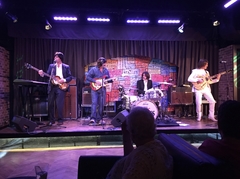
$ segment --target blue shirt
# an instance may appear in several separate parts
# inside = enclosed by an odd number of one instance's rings
[[[87,74],[87,76],[86,80],[90,82],[94,82],[95,84],[96,80],[94,79],[98,78],[102,78],[105,79],[110,78],[109,71],[108,72],[107,68],[103,68],[103,71],[101,72],[99,67],[94,67],[92,68],[91,68]]]

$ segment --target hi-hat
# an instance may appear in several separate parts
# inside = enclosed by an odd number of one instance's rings
[[[159,84],[170,85],[174,85],[172,83],[164,82],[159,82]]]

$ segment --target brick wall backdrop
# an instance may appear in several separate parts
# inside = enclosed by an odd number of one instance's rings
[[[0,86],[0,124],[0,128],[9,125],[10,121],[9,112],[10,103],[9,105],[9,91],[10,93],[9,84],[9,52],[5,49],[2,47],[0,47]]]
[[[221,76],[221,80],[219,81],[219,85],[218,108],[220,104],[228,99],[233,100],[234,98],[234,75],[233,77],[234,71],[234,61],[235,47],[234,45],[230,45],[230,46],[220,49],[219,52],[219,72],[222,72],[228,70],[232,70],[232,71]],[[220,63],[222,61],[226,61],[226,63]],[[229,94],[228,92],[227,88],[228,90],[229,88]]]
[[[153,80],[153,85],[159,82],[167,82],[170,78],[173,79],[173,83],[177,85],[177,66],[175,65],[159,59],[152,59],[148,57],[116,57],[118,58],[107,59],[106,67],[108,68],[111,78],[115,77],[118,79],[107,87],[107,102],[117,101],[119,97],[118,85],[122,85],[125,89],[130,89],[127,94],[130,95],[137,96],[137,91],[135,90],[136,86],[137,80],[141,79],[141,74],[145,71],[149,71],[152,82]],[[85,66],[85,72],[87,73],[90,67],[96,66],[96,62]],[[161,85],[161,89],[167,89],[169,85]]]

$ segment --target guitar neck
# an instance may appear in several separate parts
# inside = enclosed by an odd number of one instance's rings
[[[109,79],[104,79],[104,82],[107,82],[112,80],[116,78],[107,78]]]
[[[32,66],[31,67],[32,69],[38,72],[39,70],[39,69]],[[50,75],[44,72],[43,73],[44,75],[48,77],[50,77]]]
[[[222,75],[228,73],[225,71],[220,73],[219,73],[210,77],[211,79],[217,77],[217,75]]]

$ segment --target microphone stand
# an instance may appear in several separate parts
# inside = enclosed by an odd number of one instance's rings
[[[226,86],[227,94],[227,100],[229,100],[229,81],[228,74],[226,74],[227,82],[227,88]],[[224,64],[224,68],[227,73],[226,61],[225,63],[222,64]]]
[[[103,130],[104,128],[103,122],[104,110],[104,97],[103,99],[104,95],[104,89],[105,91],[103,84],[104,86],[104,80],[105,76],[103,76],[102,81],[102,88],[101,86],[102,90],[101,88],[102,92],[102,101],[101,99],[102,107],[102,114],[101,118],[102,116],[101,123]]]

